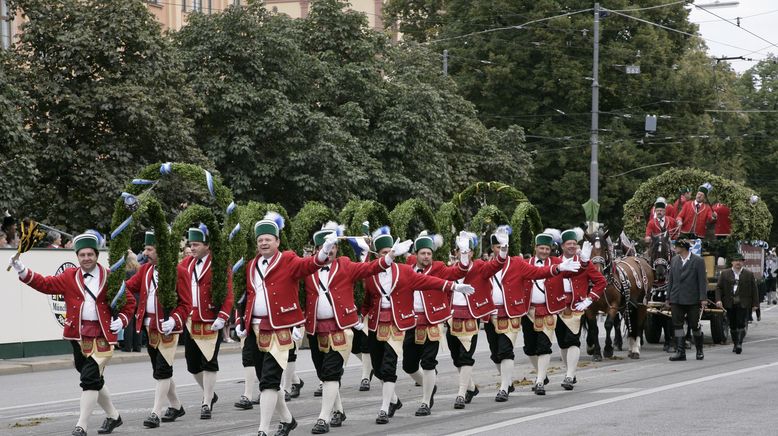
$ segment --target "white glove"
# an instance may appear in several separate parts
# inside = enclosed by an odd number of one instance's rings
[[[364,323],[360,320],[358,323],[353,326],[353,328],[357,330],[364,331],[366,327]]]
[[[217,331],[221,329],[225,326],[225,321],[221,318],[217,318],[213,323],[210,329],[213,331]]]
[[[317,260],[321,263],[327,260],[332,249],[337,244],[338,240],[337,236],[333,233],[331,233],[326,236],[323,244],[317,255]]]
[[[112,319],[111,323],[110,324],[110,329],[113,333],[117,333],[124,328],[124,326],[122,320],[117,317],[117,318]]]
[[[293,341],[297,342],[303,339],[304,335],[304,333],[303,328],[299,327],[295,327],[294,329],[293,327],[291,334]]]
[[[470,295],[474,293],[474,289],[471,285],[467,284],[454,284],[453,291],[461,293],[465,295]]]
[[[562,263],[558,264],[559,271],[577,272],[581,268],[580,262],[574,261],[570,258],[566,258]]]
[[[592,303],[591,299],[587,297],[587,298],[580,302],[575,305],[576,312],[577,311],[583,311],[587,309]]]
[[[581,262],[587,262],[591,259],[591,255],[593,246],[592,245],[589,241],[585,241],[582,246],[582,248],[580,251],[579,255]]]
[[[409,240],[404,241],[396,241],[393,246],[391,252],[390,252],[393,257],[396,257],[404,255],[408,252],[413,244],[413,241]]]
[[[495,233],[495,237],[502,248],[507,247],[509,243],[509,235],[507,231],[504,227],[503,228],[502,226],[497,229]]]
[[[9,260],[9,264],[18,274],[22,274],[25,270],[25,266],[23,264],[17,257],[15,260],[15,256],[12,256]]]
[[[241,329],[241,324],[239,321],[236,325],[235,330],[237,336],[241,338],[243,338],[247,336],[247,331],[242,328]]]
[[[171,316],[169,318],[161,323],[162,333],[166,336],[171,334],[171,333],[174,329],[176,324],[175,320],[173,320]]]
[[[470,249],[470,239],[466,232],[460,232],[459,236],[457,236],[456,241],[456,245],[460,252],[460,254],[465,253],[469,253]]]

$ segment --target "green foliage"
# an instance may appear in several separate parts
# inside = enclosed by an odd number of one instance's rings
[[[229,249],[227,245],[227,237],[231,229],[224,229],[220,227],[215,215],[211,209],[201,205],[191,205],[178,215],[173,223],[171,234],[171,250],[178,250],[179,240],[186,235],[189,227],[201,223],[205,224],[209,232],[207,239],[211,254],[211,269],[212,273],[211,296],[213,304],[218,308],[223,304],[227,294],[227,273],[229,254]]]
[[[458,207],[452,202],[445,202],[439,207],[435,214],[435,220],[439,230],[444,239],[443,245],[434,253],[437,260],[447,260],[448,256],[451,252],[454,246],[454,240],[460,230],[464,229],[464,220]]]
[[[695,188],[705,182],[710,182],[714,188],[708,199],[711,203],[720,202],[727,205],[731,209],[730,217],[732,225],[732,238],[736,240],[764,240],[768,237],[773,220],[772,216],[765,203],[760,201],[754,205],[750,204],[749,199],[755,191],[741,184],[703,170],[691,168],[669,170],[648,180],[637,189],[634,195],[624,206],[624,230],[630,238],[636,239],[644,234],[647,215],[657,196],[664,196],[671,199],[680,187],[690,187]]]
[[[24,204],[25,212],[40,221],[63,228],[97,228],[105,231],[110,223],[112,202],[127,178],[150,162],[183,160],[205,162],[192,139],[193,122],[186,114],[197,112],[199,103],[187,85],[180,61],[145,4],[137,1],[87,0],[15,0],[9,2],[10,9],[20,8],[26,18],[21,27],[20,38],[5,64],[15,84],[26,92],[23,124],[33,141],[23,154],[30,159],[29,167],[38,171],[38,180],[46,181],[35,185],[35,195]]]
[[[478,235],[480,240],[479,245],[480,253],[491,252],[490,236],[497,226],[508,223],[508,218],[504,212],[494,205],[485,205],[478,210],[468,225],[468,229]],[[518,247],[510,246],[511,255],[517,254]]]
[[[298,254],[302,254],[303,248],[312,245],[312,236],[316,231],[320,230],[322,225],[329,221],[334,221],[336,217],[335,213],[329,208],[320,202],[312,201],[308,201],[293,218],[294,226],[291,236],[291,247],[296,250]]]
[[[414,239],[422,230],[426,230],[431,233],[439,233],[438,226],[432,211],[428,205],[419,199],[407,199],[395,207],[389,215],[392,231],[399,240]]]
[[[534,237],[543,230],[542,222],[538,211],[535,206],[528,202],[522,202],[516,208],[510,220],[510,224],[513,230],[510,240],[511,248],[511,253],[533,253]]]

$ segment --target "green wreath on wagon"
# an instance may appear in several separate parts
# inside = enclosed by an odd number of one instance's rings
[[[435,260],[446,261],[453,248],[455,239],[459,231],[464,228],[464,220],[458,207],[452,202],[444,202],[438,209],[435,214],[435,219],[440,233],[443,237],[443,244],[435,253]]]
[[[439,233],[439,228],[432,211],[428,205],[419,199],[415,198],[411,198],[399,204],[390,212],[389,217],[392,231],[399,240],[412,239],[416,237],[418,232],[425,230],[431,233]],[[422,228],[414,229],[415,224],[417,228],[420,223]]]
[[[751,204],[749,200],[752,195],[758,195],[756,191],[742,184],[696,168],[670,169],[644,182],[635,192],[634,196],[624,204],[623,226],[626,233],[631,239],[640,239],[645,231],[647,214],[659,195],[669,199],[674,198],[681,187],[688,187],[694,190],[703,183],[710,182],[713,186],[713,190],[708,196],[711,203],[715,200],[727,205],[730,209],[730,217],[732,228],[731,240],[765,240],[769,235],[773,218],[766,204],[761,201]]]

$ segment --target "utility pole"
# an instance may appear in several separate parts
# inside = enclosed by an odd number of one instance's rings
[[[447,76],[448,74],[448,51],[449,50],[445,49],[443,51],[443,72],[444,76]]]
[[[594,35],[592,85],[591,133],[590,139],[591,149],[590,176],[590,199],[598,203],[598,180],[599,176],[598,159],[598,133],[599,99],[598,65],[599,63],[599,35],[600,13],[600,4],[595,2],[594,9]]]

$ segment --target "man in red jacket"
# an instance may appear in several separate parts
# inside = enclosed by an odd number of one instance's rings
[[[409,265],[394,263],[390,268],[366,280],[366,298],[370,299],[368,319],[369,335],[369,346],[374,370],[377,378],[383,382],[382,397],[382,404],[376,420],[376,424],[387,424],[395,411],[403,406],[395,394],[396,372],[398,358],[402,356],[405,332],[417,325],[413,303],[414,289],[464,293],[472,293],[473,288],[427,275],[416,273]],[[413,241],[394,242],[388,227],[384,227],[373,233],[373,245],[380,258],[392,252],[397,256],[407,253]]]
[[[520,319],[527,313],[528,308],[527,299],[524,293],[525,281],[547,279],[566,271],[575,272],[581,267],[577,262],[570,261],[563,263],[538,266],[528,263],[520,256],[508,257],[502,268],[491,277],[491,298],[497,310],[486,323],[484,328],[491,353],[490,357],[496,366],[501,379],[495,401],[504,402],[508,400],[509,393],[512,389],[512,379],[515,356],[513,350],[521,325]],[[490,238],[491,246],[495,257],[500,255],[501,251],[507,247],[507,240],[500,236],[510,234],[509,226],[500,226]]]
[[[312,358],[318,377],[322,382],[322,404],[320,414],[312,430],[313,434],[329,433],[330,426],[339,427],[346,418],[340,397],[339,388],[345,365],[350,353],[353,337],[352,327],[358,330],[364,330],[365,326],[359,317],[354,298],[354,286],[357,281],[379,273],[389,267],[393,261],[394,254],[390,253],[380,259],[369,262],[353,262],[346,256],[337,257],[339,228],[335,222],[329,222],[319,231],[313,234],[313,239],[317,257],[320,251],[327,254],[325,265],[312,274],[305,277],[306,302],[305,313],[306,318],[305,329],[308,336]]]
[[[203,390],[200,419],[210,419],[213,405],[219,399],[214,391],[218,369],[218,354],[221,341],[220,329],[224,327],[232,309],[233,301],[231,269],[228,273],[226,296],[220,307],[216,306],[212,299],[212,257],[209,245],[209,231],[204,224],[188,229],[188,237],[193,255],[182,259],[177,268],[177,293],[191,295],[191,315],[187,324],[188,336],[185,345],[185,356],[188,371],[194,375],[195,379]]]
[[[658,197],[655,202],[652,215],[649,218],[646,228],[644,241],[646,244],[650,244],[651,238],[667,231],[668,238],[675,239],[677,236],[677,224],[674,218],[666,214],[667,203],[664,197]]]
[[[153,369],[153,376],[156,382],[153,410],[143,423],[146,428],[158,428],[161,422],[172,422],[185,414],[182,404],[177,396],[173,375],[173,363],[180,333],[182,333],[185,322],[191,309],[191,294],[176,292],[177,306],[168,313],[160,303],[159,292],[173,292],[173,289],[165,290],[158,289],[158,256],[156,248],[156,238],[154,232],[148,230],[144,237],[144,249],[143,253],[148,260],[126,283],[127,292],[140,295],[137,305],[136,318],[136,333],[140,334],[141,329],[145,327],[148,339],[147,349]],[[161,419],[162,404],[166,397],[169,402],[169,406]]]
[[[257,243],[257,255],[246,264],[246,298],[245,310],[237,321],[236,333],[245,339],[244,346],[252,346],[252,358],[260,389],[260,419],[258,436],[267,436],[274,411],[278,410],[281,420],[276,435],[285,436],[298,424],[287,407],[281,387],[282,375],[287,366],[289,356],[294,347],[294,342],[301,340],[305,332],[299,327],[305,320],[299,301],[299,281],[324,266],[335,242],[331,242],[315,256],[301,258],[292,251],[279,252],[280,233],[284,226],[284,219],[278,213],[270,212],[262,219],[254,224],[254,232]]]
[[[586,308],[603,295],[607,283],[605,278],[590,260],[591,246],[585,243],[585,251],[578,246],[578,241],[582,240],[584,235],[583,230],[579,228],[566,230],[562,234],[562,261],[572,260],[581,262],[581,270],[570,277],[563,277],[563,287],[565,295],[565,309],[559,312],[555,330],[556,336],[567,371],[561,386],[566,390],[572,390],[577,381],[576,376],[577,365],[580,355],[580,339],[581,319]]]
[[[712,210],[710,205],[707,201],[707,196],[712,188],[709,183],[705,183],[698,188],[694,201],[687,201],[676,217],[676,219],[681,235],[691,235],[692,238],[705,238],[706,232],[706,226],[717,219],[717,214]]]
[[[417,321],[416,326],[406,332],[403,345],[403,370],[411,376],[417,384],[421,385],[423,394],[421,405],[416,412],[415,416],[429,416],[434,402],[434,395],[436,391],[436,367],[441,335],[441,325],[451,317],[451,297],[447,293],[414,289],[413,302],[414,310]],[[442,236],[429,234],[425,229],[414,241],[415,256],[409,256],[407,263],[413,267],[417,273],[428,275],[446,280],[456,280],[464,278],[469,268],[469,258],[464,259],[465,263],[457,262],[448,267],[442,261],[433,261],[433,254],[443,243]]]
[[[112,308],[106,298],[106,282],[109,271],[98,263],[98,237],[91,233],[84,233],[74,238],[74,247],[79,263],[79,268],[71,268],[56,276],[44,276],[25,267],[21,261],[12,257],[10,264],[18,274],[20,280],[37,291],[49,295],[64,295],[66,309],[66,318],[63,337],[71,342],[76,370],[80,373],[80,385],[82,389],[79,419],[72,433],[73,436],[86,436],[88,426],[88,419],[97,403],[103,408],[107,416],[97,433],[108,434],[123,423],[121,417],[111,401],[110,394],[104,383],[103,372],[113,353],[114,346],[117,342],[117,333],[128,325],[135,308],[136,302],[131,292],[125,292],[126,302],[116,317],[112,317]]]

